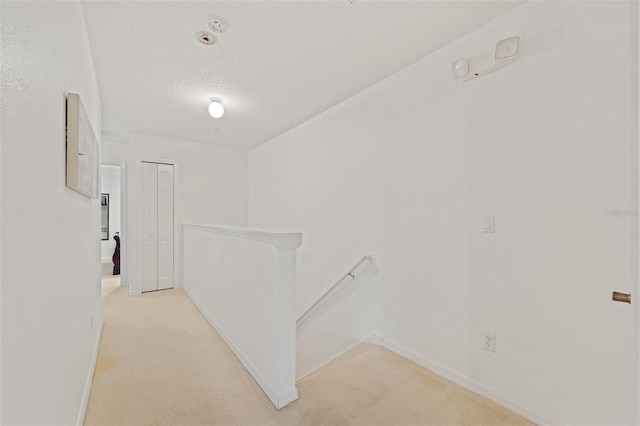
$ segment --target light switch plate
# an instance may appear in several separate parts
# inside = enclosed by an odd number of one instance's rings
[[[494,233],[495,231],[495,216],[483,216],[483,233]]]

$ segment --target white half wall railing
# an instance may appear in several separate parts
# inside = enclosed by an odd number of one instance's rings
[[[213,225],[183,224],[183,289],[225,341],[274,404],[278,410],[298,398],[296,386],[296,249],[301,246],[302,233],[275,232],[247,228]]]

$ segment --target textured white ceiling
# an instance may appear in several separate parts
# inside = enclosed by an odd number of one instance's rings
[[[110,134],[138,133],[213,144],[241,149],[250,149],[297,125],[513,8],[522,2],[452,1],[326,1],[85,1],[83,6],[103,104],[103,129]],[[219,35],[216,45],[206,47],[196,40],[195,33],[207,29],[207,18],[212,15],[222,16],[229,24],[228,31]],[[226,111],[221,119],[212,119],[207,112],[209,97],[223,98]]]

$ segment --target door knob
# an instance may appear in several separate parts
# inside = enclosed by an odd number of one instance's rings
[[[616,292],[614,291],[612,294],[612,300],[618,302],[629,303],[630,305],[631,301],[631,294],[626,293]]]

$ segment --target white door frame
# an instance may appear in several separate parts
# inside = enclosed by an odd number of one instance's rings
[[[127,268],[128,264],[127,257],[128,253],[127,244],[129,234],[128,233],[128,219],[127,178],[127,163],[125,162],[120,165],[121,173],[121,197],[120,201],[121,211],[121,230],[123,231],[120,236],[120,267],[121,287],[128,287],[128,272]]]
[[[631,49],[632,58],[631,81],[632,87],[631,128],[631,174],[632,178],[631,187],[632,191],[631,198],[631,206],[635,214],[631,215],[631,237],[632,242],[631,251],[632,258],[630,275],[631,279],[632,307],[634,362],[633,371],[629,372],[634,377],[635,424],[640,424],[640,210],[640,83],[640,8],[637,2],[632,2]]]
[[[128,223],[127,218],[127,190],[128,186],[127,177],[127,162],[116,164],[109,162],[101,162],[100,166],[104,165],[109,166],[115,166],[120,168],[120,227],[121,231],[120,240],[120,286],[124,287],[128,286],[127,264],[128,264],[126,257],[128,252],[127,247],[128,231],[127,227]]]

